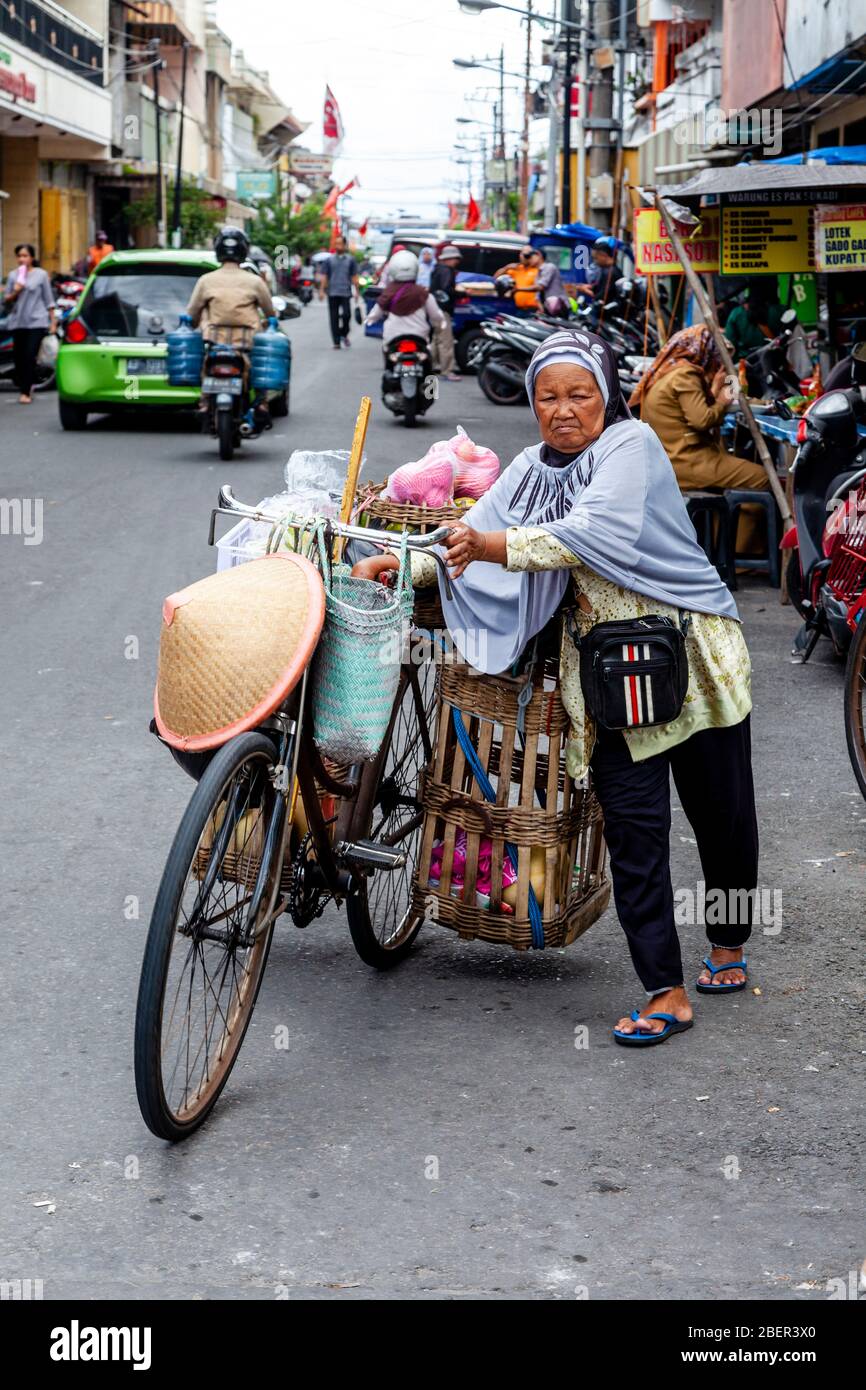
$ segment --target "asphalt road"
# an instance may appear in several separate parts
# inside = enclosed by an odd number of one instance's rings
[[[379,346],[356,337],[352,353],[331,351],[323,306],[314,304],[291,330],[295,351],[292,416],[225,466],[211,441],[170,419],[96,421],[85,434],[62,434],[52,395],[22,409],[7,388],[0,395],[2,497],[44,499],[43,544],[0,535],[3,619],[2,975],[4,1156],[0,1169],[0,1279],[42,1278],[45,1298],[186,1298],[827,1299],[827,1280],[848,1278],[865,1254],[863,1100],[866,1055],[863,920],[866,812],[849,770],[841,719],[841,669],[822,651],[804,669],[788,663],[794,618],[760,579],[737,595],[755,665],[754,761],[762,839],[761,886],[782,895],[782,924],[752,938],[750,991],[724,1000],[696,996],[697,1027],[668,1045],[635,1055],[613,1045],[609,1025],[642,998],[613,910],[568,951],[527,955],[459,941],[431,924],[402,968],[381,977],[356,958],[344,921],[333,912],[303,933],[279,923],[260,1000],[239,1062],[212,1120],[184,1147],[156,1142],[139,1119],[132,1076],[133,1010],[147,920],[168,848],[192,785],[147,732],[163,596],[213,569],[205,535],[219,483],[252,501],[276,491],[291,448],[348,447],[360,394],[374,395],[367,474],[378,478],[460,423],[507,459],[535,435],[528,410],[490,407],[472,379],[442,387],[442,399],[413,436],[378,404]],[[700,874],[689,827],[677,810],[672,834],[675,887],[694,886]],[[682,929],[691,974],[704,951],[700,927]],[[274,1046],[278,1026],[289,1027],[289,1051]],[[576,1028],[588,1028],[589,1047],[575,1047]]]

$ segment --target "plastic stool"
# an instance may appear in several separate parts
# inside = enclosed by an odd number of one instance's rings
[[[708,558],[718,571],[721,578],[731,591],[737,588],[736,569],[734,559],[729,505],[725,494],[705,491],[692,491],[684,494],[688,513],[696,532],[698,539]]]
[[[735,561],[748,568],[768,575],[770,583],[776,587],[780,587],[781,579],[779,517],[775,498],[770,490],[727,489],[724,494],[730,512],[730,523],[731,549],[736,553],[736,538],[739,510],[742,505],[754,503],[764,506],[766,516],[767,538],[767,558],[757,558],[735,554]]]

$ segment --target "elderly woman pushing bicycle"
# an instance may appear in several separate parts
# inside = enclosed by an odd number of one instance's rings
[[[604,818],[616,907],[647,1002],[617,1022],[612,1035],[623,1046],[657,1045],[693,1025],[675,922],[669,859],[670,773],[695,835],[707,892],[728,905],[708,929],[710,948],[695,982],[700,993],[740,992],[746,985],[745,944],[750,934],[753,891],[757,884],[758,839],[750,751],[750,662],[734,601],[698,543],[670,462],[653,430],[633,418],[619,388],[615,358],[605,341],[590,333],[562,331],[537,349],[527,372],[527,390],[542,442],[524,449],[444,542],[454,596],[440,583],[444,617],[458,647],[475,633],[471,661],[483,650],[485,673],[506,672],[558,612],[566,610],[559,666],[563,700],[572,723],[566,766],[575,779],[590,769]],[[352,573],[368,579],[399,562],[388,554],[361,560]],[[417,586],[431,583],[431,557],[412,554],[412,577]]]

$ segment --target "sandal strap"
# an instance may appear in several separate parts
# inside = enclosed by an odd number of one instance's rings
[[[709,970],[712,975],[729,970],[738,969],[746,970],[747,966],[747,961],[743,957],[741,960],[717,966],[713,965],[709,957],[704,957],[703,962],[704,966]]]

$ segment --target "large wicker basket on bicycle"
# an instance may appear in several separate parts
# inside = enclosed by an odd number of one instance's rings
[[[432,763],[425,776],[422,797],[425,817],[414,889],[414,908],[457,932],[459,936],[523,949],[568,946],[600,916],[610,900],[601,812],[591,787],[575,782],[565,768],[565,747],[569,721],[561,700],[555,658],[538,666],[521,722],[519,699],[526,678],[482,676],[460,661],[439,667],[438,733]],[[516,897],[511,914],[503,903],[502,868],[506,853],[517,868]],[[451,866],[458,831],[465,831],[465,861],[462,891],[453,889]],[[479,903],[477,891],[479,854],[488,852],[492,843],[489,902]],[[481,767],[494,801],[487,800],[472,764]],[[435,845],[440,849],[441,877],[430,879]]]
[[[462,506],[454,501],[443,507],[433,507],[397,502],[382,496],[386,483],[366,484],[357,494],[355,512],[359,524],[382,529],[407,529],[413,534],[427,534],[441,526],[452,524],[460,519],[474,499],[466,499]],[[413,620],[417,627],[433,630],[443,630],[445,625],[437,588],[426,590],[416,590]]]

